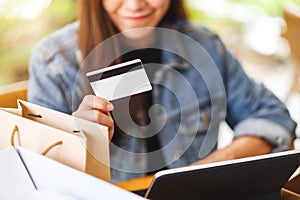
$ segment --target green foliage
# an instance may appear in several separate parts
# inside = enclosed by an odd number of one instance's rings
[[[48,20],[58,23],[59,26],[72,21],[76,18],[77,12],[76,0],[52,0],[52,2],[51,4],[44,13],[45,17],[47,16]]]
[[[214,31],[218,31],[220,29],[225,26],[230,25],[240,26],[240,23],[236,21],[231,20],[233,19],[225,18],[215,17],[211,15],[211,14],[192,7],[187,5],[186,7],[188,11],[188,15],[190,20],[195,23],[201,24],[209,28]]]
[[[0,85],[2,85],[18,81],[28,79],[27,67],[32,49],[43,37],[70,22],[75,21],[77,13],[76,0],[52,0],[51,4],[46,8],[43,11],[37,18],[28,20],[20,17],[9,17],[9,12],[1,12],[0,17]],[[0,5],[4,5],[0,11],[7,9],[11,12],[13,10],[13,6],[18,7],[25,5],[23,0],[1,0]]]
[[[283,2],[282,0],[246,0],[248,1],[242,0],[230,0],[231,2],[240,3],[251,5],[254,5],[259,7],[263,9],[264,9],[264,11],[270,15],[271,15],[275,16],[280,14]]]
[[[273,16],[280,16],[282,13],[283,7],[286,5],[284,4],[293,3],[300,6],[300,0],[228,0],[235,3],[239,3],[253,6],[253,5],[257,6],[261,8],[265,11],[266,14]]]
[[[228,9],[239,8],[235,5],[239,5],[254,13],[257,13],[257,15],[253,14],[252,18],[256,18],[265,15],[276,17],[282,16],[283,11],[284,7],[288,5],[288,4],[292,4],[300,6],[300,0],[223,0],[219,2],[226,2],[229,7]],[[202,24],[212,29],[217,32],[225,26],[231,25],[238,26],[243,26],[243,22],[238,18],[238,15],[233,18],[233,15],[229,16],[225,15],[216,15],[212,14],[212,11],[205,9],[197,8],[193,7],[193,3],[197,3],[200,0],[186,0],[186,7],[188,11],[191,21]],[[239,10],[233,10],[233,12],[239,13]]]

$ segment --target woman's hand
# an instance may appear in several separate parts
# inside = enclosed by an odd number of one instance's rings
[[[113,136],[114,130],[114,122],[110,113],[114,108],[113,104],[106,100],[102,98],[92,95],[88,95],[86,96],[85,96],[79,107],[76,111],[71,114],[76,117],[77,117],[103,125],[108,127],[109,133],[109,140],[111,140]]]

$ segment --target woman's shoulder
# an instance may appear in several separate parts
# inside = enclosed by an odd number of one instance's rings
[[[224,49],[223,43],[220,38],[218,34],[212,31],[208,28],[200,24],[190,23],[192,22],[186,21],[178,21],[175,26],[175,30],[179,32],[192,39],[191,41],[195,41],[203,47],[209,54],[214,55],[220,55],[224,52],[222,52]],[[181,42],[185,49],[186,48],[191,48],[190,45],[185,44],[185,42]]]
[[[181,20],[183,21],[179,21],[175,24],[176,30],[189,36],[193,38],[194,39],[214,39],[218,38],[218,35],[207,27],[200,24],[193,23],[189,21],[185,20]]]
[[[79,23],[77,22],[73,22],[63,27],[47,36],[38,43],[35,47],[33,51],[33,54],[40,54],[46,59],[51,59],[54,55],[64,53],[71,51],[75,52],[78,48],[77,39],[78,38],[77,34]]]

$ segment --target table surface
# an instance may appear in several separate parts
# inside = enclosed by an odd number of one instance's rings
[[[115,185],[119,187],[128,191],[135,191],[144,190],[148,189],[153,179],[154,175],[149,175],[147,176],[138,178],[125,181],[116,183]]]

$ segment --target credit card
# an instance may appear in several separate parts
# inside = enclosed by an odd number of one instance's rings
[[[131,61],[130,61],[89,72],[86,75],[89,80],[91,86],[96,96],[109,100],[109,101],[121,98],[130,96],[144,92],[152,90],[152,87],[149,80],[143,65],[140,59],[136,59]]]

